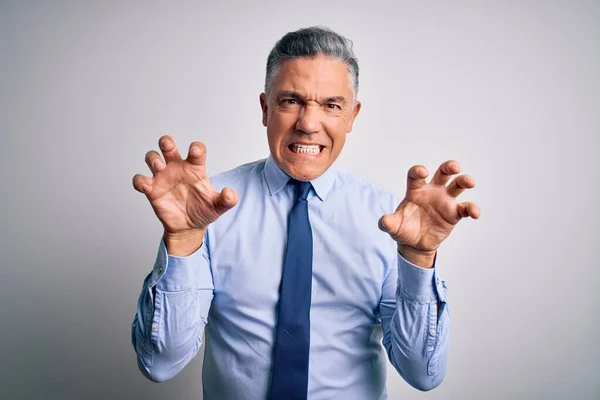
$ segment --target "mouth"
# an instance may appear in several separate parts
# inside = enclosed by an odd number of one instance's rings
[[[318,156],[322,152],[325,147],[317,144],[307,144],[293,143],[288,146],[289,151],[295,154],[301,155],[312,156]]]

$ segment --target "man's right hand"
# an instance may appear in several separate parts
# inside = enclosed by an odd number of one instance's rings
[[[191,142],[187,159],[182,159],[174,141],[170,136],[165,135],[160,138],[159,143],[164,159],[155,151],[148,151],[145,160],[153,175],[152,178],[138,174],[133,177],[133,185],[136,190],[146,195],[155,213],[163,225],[165,232],[164,237],[169,255],[186,256],[197,250],[202,244],[204,234],[208,225],[216,220],[224,213],[236,205],[238,201],[237,195],[233,189],[225,188],[220,193],[215,190],[207,176],[205,167],[206,155],[206,147],[200,142]]]

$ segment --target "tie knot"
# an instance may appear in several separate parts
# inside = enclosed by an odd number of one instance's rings
[[[291,179],[289,183],[293,184],[296,190],[296,200],[302,200],[306,201],[309,193],[312,187],[312,186],[310,182],[304,182],[293,179]]]

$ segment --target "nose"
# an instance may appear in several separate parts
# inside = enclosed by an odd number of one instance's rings
[[[319,107],[313,105],[305,104],[301,109],[297,120],[296,129],[305,133],[310,134],[319,132],[320,128],[320,118]]]

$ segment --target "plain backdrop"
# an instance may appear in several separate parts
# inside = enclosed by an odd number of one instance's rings
[[[337,164],[402,196],[408,167],[423,162],[432,173],[441,162],[454,157],[477,182],[477,188],[461,197],[481,205],[482,219],[462,221],[439,251],[438,265],[449,286],[452,331],[448,373],[441,387],[425,394],[410,388],[390,366],[388,374],[389,399],[593,399],[599,397],[599,320],[598,137],[600,133],[600,4],[596,1],[301,1],[297,2],[35,1],[0,1],[0,322],[0,398],[9,399],[201,399],[201,355],[172,381],[156,385],[140,375],[130,340],[130,326],[143,279],[151,269],[163,230],[144,197],[131,187],[134,173],[148,174],[143,155],[167,132],[185,149],[193,139],[207,144],[209,173],[214,174],[269,155],[258,99],[263,86],[266,58],[272,46],[286,32],[310,25],[327,25],[353,40],[360,65],[360,99],[364,106]]]

